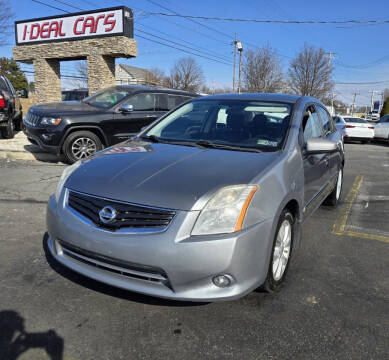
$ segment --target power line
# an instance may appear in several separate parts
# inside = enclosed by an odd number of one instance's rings
[[[187,19],[199,25],[212,31],[228,38],[231,39],[231,37],[230,35],[220,31],[207,25],[203,24],[200,22],[193,20],[194,17],[192,17],[187,18]],[[147,1],[166,10],[171,12],[176,16],[181,17],[185,17],[177,12],[164,6],[159,4],[156,2],[152,0],[145,0]],[[151,13],[149,14],[153,14],[155,13]],[[172,14],[169,15],[173,16]]]
[[[61,0],[52,0],[54,1],[67,6],[73,8],[77,10],[83,11],[84,9],[78,7],[73,5]]]
[[[177,42],[164,38],[142,30],[136,28],[135,27],[136,31],[141,32],[149,36],[151,36],[177,45],[191,50],[203,53],[205,53],[205,52],[197,50],[197,49],[192,47],[186,46]],[[222,61],[218,60],[216,61],[227,65],[232,65],[232,63],[229,63],[225,60]],[[210,56],[215,56],[211,54]],[[138,34],[137,36],[139,36]],[[209,53],[208,54],[209,56]]]
[[[192,52],[178,48],[174,46],[157,41],[140,35],[138,35],[136,36],[146,40],[163,45],[189,54],[200,57],[216,62],[229,66],[233,66],[232,65],[225,63],[223,63],[215,59],[210,58],[199,54],[196,54]]]
[[[382,81],[364,82],[335,82],[335,84],[340,85],[369,85],[380,84],[389,83],[389,80],[384,80]]]
[[[136,25],[141,26],[150,29],[154,31],[158,31],[160,33],[170,37],[178,40],[187,44],[195,46],[200,49],[203,49],[205,54],[206,52],[216,58],[218,58],[222,60],[225,60],[225,56],[224,56],[221,54],[215,52],[211,52],[207,49],[196,44],[189,42],[188,41],[173,35],[171,35],[160,30],[144,24],[139,23]]]
[[[262,23],[287,24],[306,24],[310,25],[331,24],[389,24],[389,20],[337,20],[339,21],[332,20],[328,21],[306,20],[294,20],[260,19],[234,18],[211,17],[203,16],[188,15],[176,14],[159,13],[155,12],[150,12],[151,15],[154,15],[170,17],[179,17],[189,19],[197,19],[213,21],[219,21],[242,22]]]
[[[38,0],[30,0],[32,1],[46,6],[52,8],[66,13],[70,13],[70,12],[57,7],[51,5],[40,1]]]

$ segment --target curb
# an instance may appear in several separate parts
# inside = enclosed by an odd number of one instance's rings
[[[9,150],[11,151],[1,151],[0,149],[0,158],[5,159],[7,159],[13,161],[41,161],[45,162],[58,163],[60,164],[60,161],[56,155],[54,154],[38,152],[36,153],[32,153],[25,151]]]

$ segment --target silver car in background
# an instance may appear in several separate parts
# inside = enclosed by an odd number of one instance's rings
[[[314,98],[272,94],[236,94],[201,97],[186,103],[159,119],[131,140],[104,150],[91,158],[75,163],[64,171],[55,194],[50,199],[47,210],[48,246],[53,256],[63,265],[89,277],[117,287],[164,298],[195,301],[209,301],[233,299],[243,296],[260,286],[270,292],[279,288],[285,278],[293,252],[300,245],[300,225],[324,202],[335,207],[341,194],[344,162],[342,139],[324,105]]]
[[[387,114],[380,118],[380,119],[374,126],[374,137],[378,139],[387,140],[389,140],[389,114]]]

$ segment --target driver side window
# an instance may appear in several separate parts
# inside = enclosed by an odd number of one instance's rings
[[[303,115],[302,126],[304,142],[305,144],[309,138],[318,138],[322,136],[321,131],[321,124],[318,115],[314,106],[309,106],[305,111]]]

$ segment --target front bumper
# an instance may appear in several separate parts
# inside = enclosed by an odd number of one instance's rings
[[[86,276],[113,286],[141,293],[164,298],[191,301],[210,301],[234,299],[242,296],[264,283],[267,273],[272,243],[272,221],[266,220],[237,233],[207,236],[189,236],[198,215],[196,211],[179,211],[166,230],[158,233],[116,233],[100,229],[85,221],[74,212],[68,210],[63,194],[58,204],[52,195],[47,208],[48,246],[53,256],[62,264]],[[218,287],[212,283],[213,277],[220,274],[227,275],[231,280],[231,286],[223,288]]]
[[[60,133],[55,132],[51,132],[44,128],[38,128],[30,127],[28,124],[24,123],[23,130],[24,134],[26,135],[28,140],[33,144],[40,147],[43,150],[47,152],[58,154],[60,153],[60,148],[59,144],[61,139]]]

